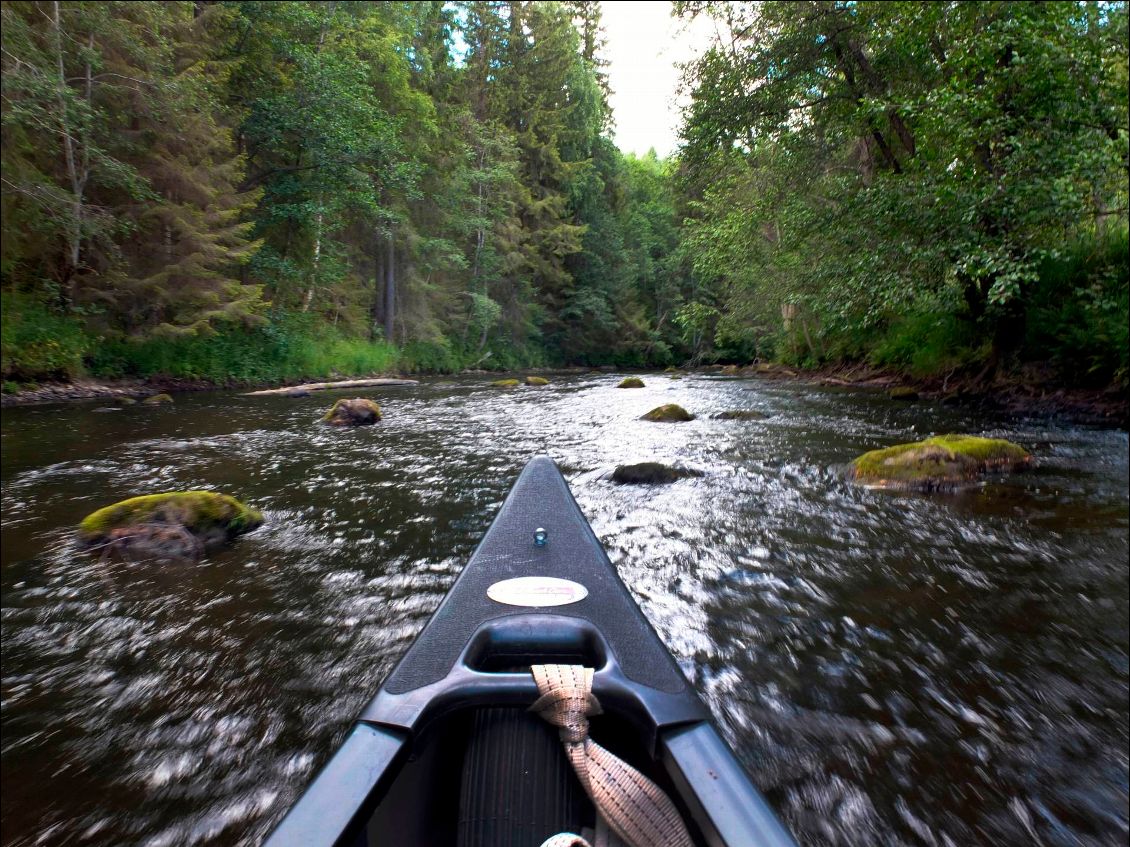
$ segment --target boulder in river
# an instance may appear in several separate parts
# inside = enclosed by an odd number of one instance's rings
[[[501,388],[510,388],[517,387],[520,383],[518,379],[514,378],[507,378],[494,381],[490,383],[492,387]]]
[[[741,420],[745,421],[762,420],[767,417],[764,413],[754,410],[728,410],[712,414],[710,419],[721,420]]]
[[[682,407],[677,404],[664,404],[653,409],[641,417],[642,420],[657,422],[684,422],[694,420],[695,416],[689,413]]]
[[[103,555],[114,552],[129,558],[133,556],[180,559],[197,557],[208,548],[225,542],[262,524],[264,515],[230,496],[208,491],[187,491],[145,495],[128,499],[96,511],[85,518],[79,526],[78,538],[85,547],[103,551]]]
[[[898,445],[865,453],[851,464],[850,477],[858,483],[876,487],[909,490],[937,490],[953,488],[975,480],[988,471],[1022,469],[1030,463],[1031,455],[1021,447],[1005,440],[953,434],[933,437],[920,442]]]
[[[618,384],[617,388],[642,388],[646,386],[643,380],[637,377],[626,377]]]
[[[530,375],[525,377],[525,384],[529,386],[545,386],[549,384],[549,381],[544,377]]]
[[[908,386],[897,386],[889,390],[888,397],[893,400],[910,401],[915,401],[919,399],[919,395],[916,389]]]
[[[731,364],[722,367],[719,373],[723,375],[739,375],[739,369],[737,365]]]
[[[285,396],[291,398],[303,398],[311,396],[310,390],[301,387],[297,387],[286,392]]]
[[[137,400],[135,398],[127,396],[117,396],[113,401],[116,406],[123,407],[131,406],[137,404]]]
[[[705,476],[702,472],[697,470],[670,466],[656,462],[645,462],[634,464],[617,466],[611,477],[613,481],[619,484],[636,485],[661,484],[670,483],[683,478]]]
[[[141,401],[142,405],[155,406],[174,402],[172,397],[166,393],[160,393],[147,397]]]
[[[374,424],[382,419],[382,412],[380,406],[372,400],[361,398],[339,399],[323,416],[322,421],[332,426],[357,426]]]

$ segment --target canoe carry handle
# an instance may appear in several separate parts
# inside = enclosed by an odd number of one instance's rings
[[[464,655],[464,665],[472,670],[490,673],[527,673],[532,664],[553,662],[558,664],[579,665],[597,669],[604,668],[607,662],[607,654],[603,641],[593,626],[583,619],[560,616],[547,616],[540,619],[517,615],[497,619],[480,628],[473,637]]]

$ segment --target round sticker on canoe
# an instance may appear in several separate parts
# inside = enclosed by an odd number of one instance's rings
[[[589,593],[583,585],[569,580],[547,576],[526,576],[499,581],[489,587],[487,593],[489,598],[500,603],[517,606],[544,607],[565,605],[580,601]]]

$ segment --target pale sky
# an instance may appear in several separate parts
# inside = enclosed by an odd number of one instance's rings
[[[677,64],[693,58],[704,50],[714,32],[714,26],[701,16],[690,25],[670,17],[671,3],[659,0],[605,0],[601,5],[607,42],[605,57],[609,62],[608,72],[612,95],[610,102],[615,122],[615,142],[622,151],[643,155],[653,146],[662,158],[676,150],[680,111],[676,96],[680,75]]]

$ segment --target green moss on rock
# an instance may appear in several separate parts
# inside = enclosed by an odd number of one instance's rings
[[[626,377],[618,384],[617,388],[642,388],[646,386],[643,380],[637,377]]]
[[[140,402],[144,405],[159,405],[174,402],[172,397],[166,393],[160,393],[148,397]]]
[[[545,386],[549,384],[549,381],[545,378],[531,375],[525,377],[525,384],[531,386]]]
[[[358,426],[374,424],[382,419],[382,411],[380,406],[372,400],[361,398],[340,399],[322,416],[322,421],[333,426]]]
[[[618,466],[612,474],[612,481],[621,484],[635,485],[658,484],[667,484],[683,478],[705,476],[702,472],[697,470],[675,467],[656,462],[645,462],[635,464]]]
[[[516,387],[520,384],[518,379],[514,378],[510,378],[506,379],[502,379],[491,382],[491,386],[501,388],[509,388]]]
[[[119,396],[114,399],[114,404],[120,407],[125,407],[135,405],[137,404],[136,399],[126,396]]]
[[[916,389],[908,386],[897,386],[890,390],[888,395],[892,400],[911,401],[919,400],[919,395]]]
[[[689,413],[682,407],[677,404],[664,404],[653,409],[641,417],[642,420],[657,422],[684,422],[694,420],[695,416]]]
[[[855,460],[851,466],[851,477],[859,483],[880,487],[902,489],[935,490],[954,487],[974,480],[989,470],[1019,470],[1031,462],[1031,455],[1021,447],[1006,440],[951,434],[933,437],[920,442],[898,445],[868,452]]]
[[[213,492],[197,490],[146,495],[131,498],[100,509],[87,516],[79,526],[80,540],[91,543],[112,539],[115,531],[148,526],[180,527],[207,543],[233,537],[262,525],[264,515],[230,496]]]

